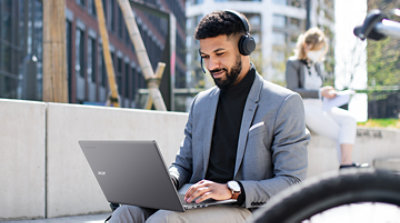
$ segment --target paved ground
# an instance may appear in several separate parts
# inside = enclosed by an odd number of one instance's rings
[[[89,215],[79,216],[66,217],[58,218],[45,219],[29,220],[7,221],[2,221],[0,220],[1,223],[104,223],[104,220],[109,216],[109,212],[104,214]]]
[[[311,219],[303,221],[303,223],[356,223],[360,222],[365,223],[400,223],[400,208],[397,206],[380,203],[362,203],[358,204],[344,205],[324,212],[314,216]],[[8,221],[0,221],[2,223],[103,223],[105,219],[110,215],[108,214],[99,214],[95,215],[76,216],[59,218],[46,219],[30,220]]]

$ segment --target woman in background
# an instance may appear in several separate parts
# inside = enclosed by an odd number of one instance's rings
[[[356,119],[346,110],[335,107],[325,110],[322,105],[322,98],[332,99],[336,97],[338,92],[331,86],[323,86],[324,78],[319,64],[324,58],[328,50],[328,46],[327,39],[322,31],[317,28],[311,28],[303,34],[299,36],[294,57],[289,58],[286,65],[286,76],[287,88],[299,93],[303,99],[305,111],[306,124],[310,130],[316,133],[330,138],[336,141],[338,146],[340,169],[351,167],[361,167],[352,161],[352,152],[355,141],[356,133]]]

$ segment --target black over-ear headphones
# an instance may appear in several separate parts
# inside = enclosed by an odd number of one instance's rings
[[[242,35],[238,43],[239,51],[241,54],[246,56],[251,54],[254,50],[256,46],[255,40],[254,39],[250,34],[249,25],[246,19],[237,12],[232,10],[225,10],[225,12],[227,12],[235,16],[240,19],[244,29],[245,33],[246,34]]]
[[[240,19],[241,22],[245,32],[245,34],[240,37],[238,44],[239,51],[241,55],[247,56],[251,54],[254,50],[256,46],[256,43],[254,39],[250,34],[249,29],[249,25],[246,19],[237,12],[232,10],[223,10],[226,12],[231,14]],[[200,56],[201,68],[204,73],[206,73],[205,69],[203,65],[203,60]]]

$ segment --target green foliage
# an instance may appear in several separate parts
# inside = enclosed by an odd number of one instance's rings
[[[378,41],[368,40],[367,50],[368,56],[367,62],[368,76],[368,86],[400,86],[400,41],[389,37],[384,40]],[[398,8],[400,4],[400,0],[368,0],[368,11],[375,9],[379,9],[389,16],[389,19],[399,21],[399,17],[394,16],[389,14],[391,9]]]
[[[365,122],[362,122],[358,123],[358,126],[371,127],[392,128],[396,128],[399,129],[400,127],[400,120],[398,119],[370,119]]]
[[[368,85],[371,86],[393,86],[400,85],[400,42],[392,39],[388,38],[380,41],[369,41],[367,46],[368,54]]]

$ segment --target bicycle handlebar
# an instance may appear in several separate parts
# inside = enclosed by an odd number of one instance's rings
[[[391,20],[385,19],[384,18],[381,22],[376,24],[375,26],[375,30],[380,33],[382,33],[385,35],[390,36],[395,38],[400,39],[400,23]]]
[[[362,40],[369,39],[376,40],[380,40],[385,38],[389,36],[400,39],[400,23],[395,21],[389,20],[385,14],[378,10],[372,10],[368,15],[361,26],[356,26],[353,31],[355,36],[359,37]]]

